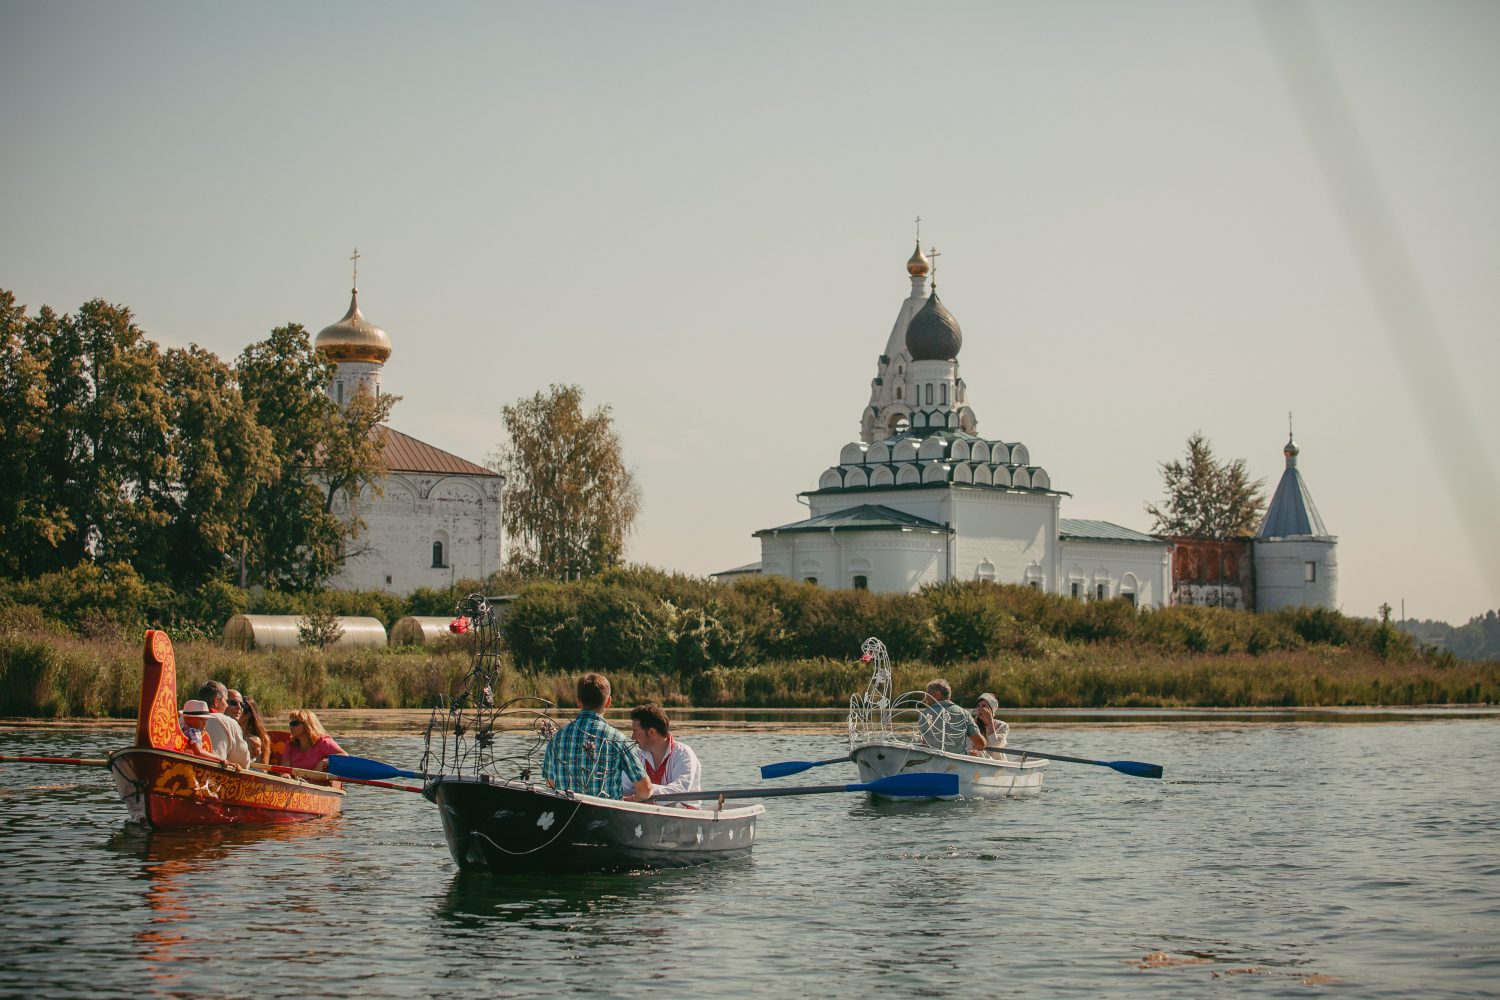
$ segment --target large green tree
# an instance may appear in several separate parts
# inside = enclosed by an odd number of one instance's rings
[[[1220,462],[1214,456],[1211,444],[1198,430],[1188,438],[1185,460],[1173,460],[1160,465],[1165,489],[1163,505],[1147,504],[1144,510],[1154,518],[1153,532],[1164,535],[1220,540],[1253,534],[1263,514],[1265,505],[1263,480],[1251,480],[1243,459]]]
[[[233,567],[254,533],[249,507],[257,492],[274,484],[278,474],[271,431],[258,423],[236,384],[232,369],[215,355],[194,344],[184,349],[169,349],[163,360],[163,375],[174,409],[171,448],[177,460],[178,479],[172,495],[170,538],[172,552],[169,562],[172,581],[183,589],[193,588]]]
[[[631,471],[624,465],[620,442],[607,404],[585,414],[580,387],[552,385],[549,389],[501,408],[509,443],[502,447],[497,469],[505,476],[503,521],[511,547],[508,560],[512,568],[528,575],[558,578],[589,576],[621,561],[628,534],[640,509],[640,494]]]

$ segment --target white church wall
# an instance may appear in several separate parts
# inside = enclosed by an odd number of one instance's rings
[[[357,508],[366,523],[365,531],[349,546],[351,555],[330,584],[337,589],[382,590],[404,595],[420,587],[443,587],[461,579],[481,579],[500,568],[501,544],[499,480],[487,477],[392,474],[383,482],[385,496],[374,497],[366,490]],[[442,543],[441,565],[434,565],[434,541]]]
[[[974,489],[953,491],[953,524],[957,531],[954,544],[953,577],[958,580],[990,578],[1000,583],[1023,584],[1039,576],[1042,589],[1057,592],[1056,528],[1058,523],[1058,496]],[[1035,566],[1041,571],[1027,574]]]
[[[1079,599],[1096,600],[1102,585],[1106,599],[1132,594],[1137,608],[1153,608],[1165,606],[1171,593],[1170,560],[1167,543],[1117,542],[1095,539],[1063,539],[1060,543],[1060,553],[1064,569],[1058,592],[1072,597],[1074,584],[1078,584]]]
[[[855,576],[865,576],[867,589],[879,593],[908,593],[927,583],[944,580],[945,535],[927,532],[871,531],[842,531],[838,532],[790,532],[777,536],[762,536],[762,573],[812,581],[821,586],[839,589],[855,588]]]

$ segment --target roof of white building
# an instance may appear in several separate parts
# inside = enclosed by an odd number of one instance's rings
[[[476,476],[499,478],[498,473],[447,452],[388,427],[382,426],[385,438],[383,458],[390,472],[399,472]]]
[[[1059,537],[1063,539],[1095,540],[1121,542],[1149,543],[1162,544],[1163,539],[1105,521],[1081,519],[1060,518]]]
[[[922,530],[950,532],[950,528],[943,524],[882,505],[867,505],[843,509],[773,528],[763,529],[754,533],[755,537],[786,532],[862,531],[881,531]]]

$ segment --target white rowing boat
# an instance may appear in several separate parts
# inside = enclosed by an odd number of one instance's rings
[[[889,655],[880,639],[870,638],[862,645],[862,659],[872,666],[872,679],[864,692],[851,698],[848,726],[850,757],[857,765],[862,783],[906,772],[948,773],[959,778],[959,798],[999,798],[1031,794],[1040,791],[1046,760],[1020,752],[991,751],[983,755],[966,752],[967,728],[965,716],[924,709],[922,691],[892,697]]]

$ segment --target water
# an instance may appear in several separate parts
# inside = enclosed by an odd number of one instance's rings
[[[1436,717],[1397,723],[1173,725],[1118,729],[1046,727],[1013,744],[1085,757],[1164,763],[1165,782],[1130,778],[1101,767],[1051,763],[1043,793],[1031,800],[874,805],[855,795],[769,799],[751,861],[667,873],[521,880],[458,874],[447,853],[434,807],[416,794],[351,786],[343,817],[289,828],[148,834],[130,826],[104,770],[0,764],[0,996],[559,996],[676,997],[716,991],[734,997],[1003,995],[1007,997],[1258,996],[1456,997],[1500,994],[1500,720]],[[711,785],[754,785],[760,763],[837,756],[844,746],[834,734],[703,732],[692,737]],[[0,733],[0,754],[99,756],[130,738],[119,731]],[[409,766],[419,759],[417,738],[374,734],[342,741],[351,752]],[[852,766],[835,764],[782,783],[855,780]],[[1141,968],[1158,951],[1173,964]]]

